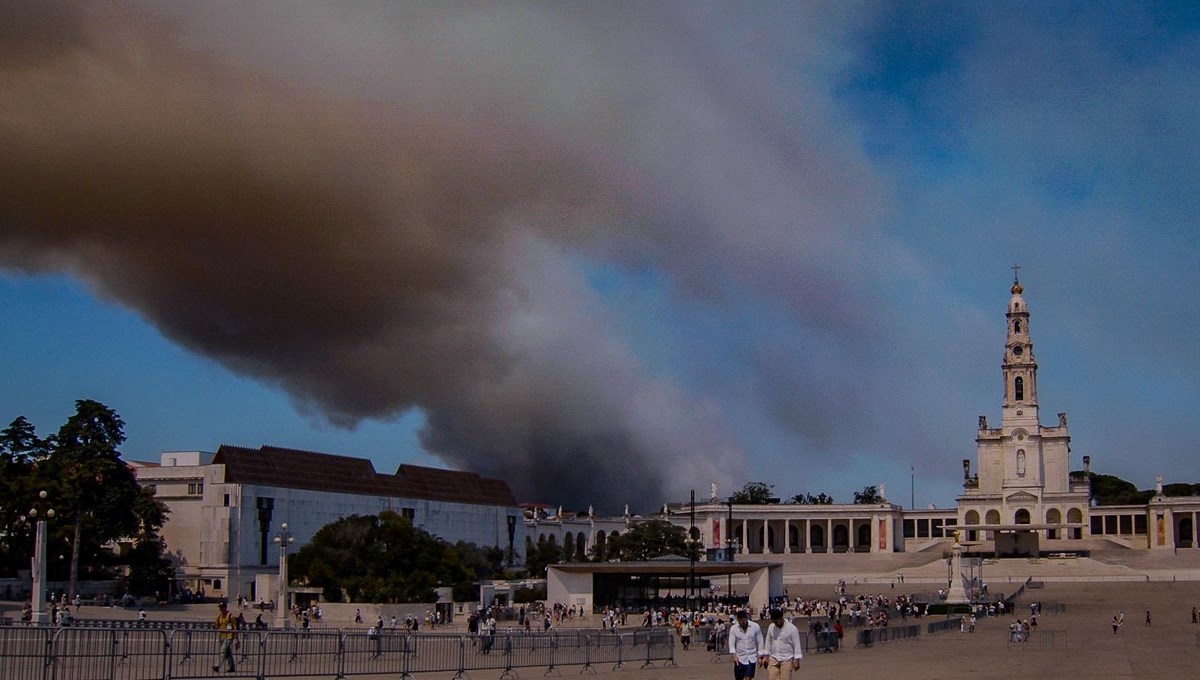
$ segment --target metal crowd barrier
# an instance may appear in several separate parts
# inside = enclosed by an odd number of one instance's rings
[[[807,655],[810,651],[817,652],[834,652],[840,650],[840,640],[836,632],[831,630],[818,633],[808,633],[803,636],[802,641],[803,653]]]
[[[237,631],[236,641],[231,641],[225,655],[224,631],[179,629],[169,631],[152,629],[9,627],[0,629],[0,677],[4,680],[182,680],[222,678],[322,677],[341,678],[357,675],[385,675],[407,678],[416,673],[453,672],[457,678],[476,670],[502,670],[506,678],[522,667],[545,667],[549,673],[561,666],[581,666],[586,670],[601,664],[612,664],[614,669],[635,663],[645,668],[659,662],[674,664],[674,631],[659,629],[616,634],[593,631],[571,631],[530,634],[511,632],[489,635],[466,635],[345,631]]]
[[[857,647],[868,647],[879,644],[904,640],[917,639],[920,635],[920,625],[909,625],[907,626],[893,626],[858,630],[857,635],[858,640]]]
[[[1020,639],[1015,639],[1009,634],[1007,649],[1035,649],[1039,650],[1052,649],[1068,649],[1068,636],[1066,631],[1044,630],[1039,629],[1023,633]]]
[[[152,619],[142,620],[78,619],[73,619],[63,627],[82,628],[112,628],[165,630],[184,629],[191,629],[195,630],[212,629],[212,622],[202,621],[179,621]]]
[[[49,679],[48,662],[53,630],[48,628],[26,627],[5,627],[0,630],[0,655],[6,678],[10,677],[14,680],[45,680]]]
[[[926,632],[931,635],[952,630],[961,630],[962,626],[962,616],[955,616],[955,617],[928,623]]]

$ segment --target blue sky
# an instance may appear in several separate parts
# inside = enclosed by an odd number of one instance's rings
[[[158,7],[28,5],[16,12],[13,39],[0,42],[0,185],[0,346],[11,367],[0,396],[0,420],[25,415],[46,435],[63,423],[77,398],[101,399],[127,420],[126,457],[152,460],[159,451],[267,444],[368,457],[383,471],[405,462],[470,469],[507,479],[523,500],[642,509],[717,481],[722,494],[758,479],[783,494],[826,492],[843,501],[865,485],[886,482],[890,499],[908,505],[914,465],[917,506],[952,504],[964,458],[973,458],[976,415],[999,420],[1004,311],[1014,263],[1020,263],[1037,359],[1043,423],[1068,413],[1075,469],[1090,454],[1094,468],[1150,488],[1155,477],[1196,482],[1199,284],[1195,230],[1200,218],[1200,13],[1189,3],[879,3],[754,4],[307,4],[297,7],[195,3]]]

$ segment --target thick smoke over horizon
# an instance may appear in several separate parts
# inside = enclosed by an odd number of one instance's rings
[[[590,499],[612,510],[629,499],[664,500],[717,479],[741,479],[745,460],[720,407],[647,366],[625,342],[582,273],[588,265],[660,271],[672,292],[722,306],[730,289],[778,299],[820,336],[841,336],[839,350],[853,356],[872,334],[868,311],[838,284],[839,269],[855,256],[824,234],[826,223],[855,224],[871,218],[870,204],[849,196],[876,191],[854,157],[840,157],[822,142],[823,111],[799,112],[815,123],[803,138],[789,132],[755,82],[711,52],[695,51],[689,38],[722,24],[708,17],[621,16],[615,6],[573,6],[551,16],[530,7],[424,6],[419,14],[398,5],[308,6],[310,18],[253,5],[234,21],[205,4],[164,17],[120,5],[0,3],[0,222],[0,265],[25,272],[66,272],[88,282],[98,294],[135,310],[176,343],[285,390],[300,407],[344,427],[420,409],[427,417],[420,442],[452,465],[507,479],[522,499]],[[801,430],[824,420],[820,403],[790,414]],[[765,387],[786,403],[799,387],[776,375]],[[756,370],[768,376],[780,369],[764,357]]]

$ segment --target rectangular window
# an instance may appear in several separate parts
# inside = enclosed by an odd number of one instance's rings
[[[1132,522],[1132,516],[1128,515],[1121,515],[1119,518],[1119,533],[1125,535],[1130,535],[1133,533]]]
[[[943,537],[943,520],[939,519],[933,519],[931,522],[931,536],[935,538],[939,538]]]
[[[221,589],[221,585],[222,583],[220,579],[213,579],[213,587],[216,591]]]
[[[1134,535],[1147,535],[1147,519],[1145,515],[1134,515]]]
[[[410,520],[410,522],[415,521],[415,508],[401,508],[401,516]]]
[[[196,492],[196,484],[194,483],[189,483],[188,486],[188,494],[193,496]]]
[[[919,519],[917,522],[917,534],[918,538],[929,538],[929,519]]]
[[[146,487],[152,495],[157,494],[157,485],[155,484],[148,484]]]
[[[1114,535],[1117,534],[1117,516],[1104,516],[1104,534]]]
[[[903,534],[904,538],[915,538],[916,529],[915,526],[915,520],[911,519],[905,519],[903,523]]]
[[[224,494],[223,499],[223,503],[224,507],[229,507],[230,505],[230,494]]]
[[[204,487],[203,483],[199,483],[196,485],[197,489],[196,493],[199,495],[203,494]]]
[[[1099,516],[1093,516],[1090,518],[1091,522],[1091,535],[1099,535],[1103,534],[1103,518]]]

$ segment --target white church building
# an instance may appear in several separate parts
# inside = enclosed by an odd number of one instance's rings
[[[911,510],[887,501],[876,504],[795,505],[791,504],[737,505],[715,496],[695,506],[695,534],[718,560],[729,550],[739,555],[811,553],[883,553],[917,551],[952,541],[957,530],[964,544],[999,555],[1036,555],[1040,552],[1109,549],[1167,550],[1200,548],[1195,533],[1200,516],[1200,497],[1166,497],[1159,478],[1156,493],[1148,505],[1090,506],[1089,456],[1082,456],[1073,475],[1067,416],[1061,412],[1052,426],[1041,423],[1038,395],[1038,369],[1023,286],[1015,278],[1005,310],[1006,327],[1001,374],[1003,385],[1000,426],[991,427],[985,415],[978,418],[975,473],[970,459],[963,459],[963,491],[952,508]],[[669,520],[689,528],[691,509],[686,503],[667,507]]]

